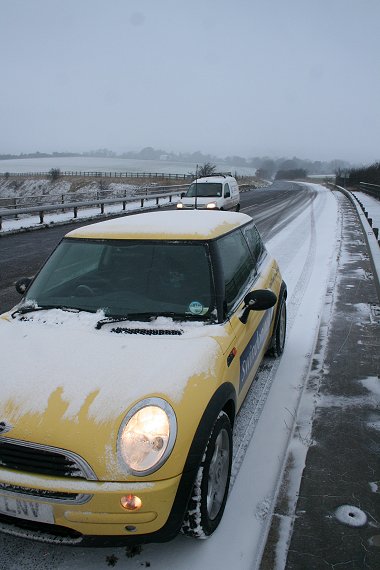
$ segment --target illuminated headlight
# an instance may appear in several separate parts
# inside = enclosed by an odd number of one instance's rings
[[[176,418],[173,410],[167,402],[159,398],[148,398],[135,405],[126,416],[119,431],[118,440],[118,452],[122,463],[131,474],[144,476],[151,473],[160,468],[170,455],[175,441],[177,428]]]
[[[183,204],[179,202],[178,204],[177,202],[177,207],[178,209],[182,209],[183,208]]]
[[[211,202],[207,204],[207,209],[216,209],[217,207],[217,203],[215,202]]]

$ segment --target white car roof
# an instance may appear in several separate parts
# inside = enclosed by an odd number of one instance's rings
[[[131,215],[97,223],[76,229],[68,233],[65,237],[74,238],[115,239],[131,239],[146,240],[150,239],[167,240],[202,240],[216,238],[252,221],[251,217],[245,214],[233,212],[196,210],[186,211],[175,210],[173,211],[151,212]]]

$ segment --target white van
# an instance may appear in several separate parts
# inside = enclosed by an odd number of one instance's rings
[[[191,184],[187,192],[177,204],[177,209],[198,209],[231,210],[240,211],[240,199],[239,188],[236,180],[233,176],[217,174],[219,175],[211,175],[194,180]]]

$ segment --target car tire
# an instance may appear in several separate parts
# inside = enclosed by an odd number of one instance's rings
[[[238,212],[240,211],[240,202],[236,207],[235,211]]]
[[[222,411],[215,422],[208,440],[201,464],[198,470],[182,526],[181,531],[185,535],[200,539],[205,539],[215,531],[221,520],[224,510],[228,494],[232,460],[232,429],[228,415]]]
[[[284,295],[283,295],[280,302],[279,313],[276,328],[273,334],[270,347],[268,351],[268,354],[275,357],[279,357],[283,353],[285,344],[286,332],[287,318],[286,299]]]

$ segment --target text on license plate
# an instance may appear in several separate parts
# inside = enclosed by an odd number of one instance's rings
[[[11,516],[23,519],[48,523],[54,523],[53,511],[51,505],[34,501],[26,501],[22,499],[0,495],[0,513]]]

